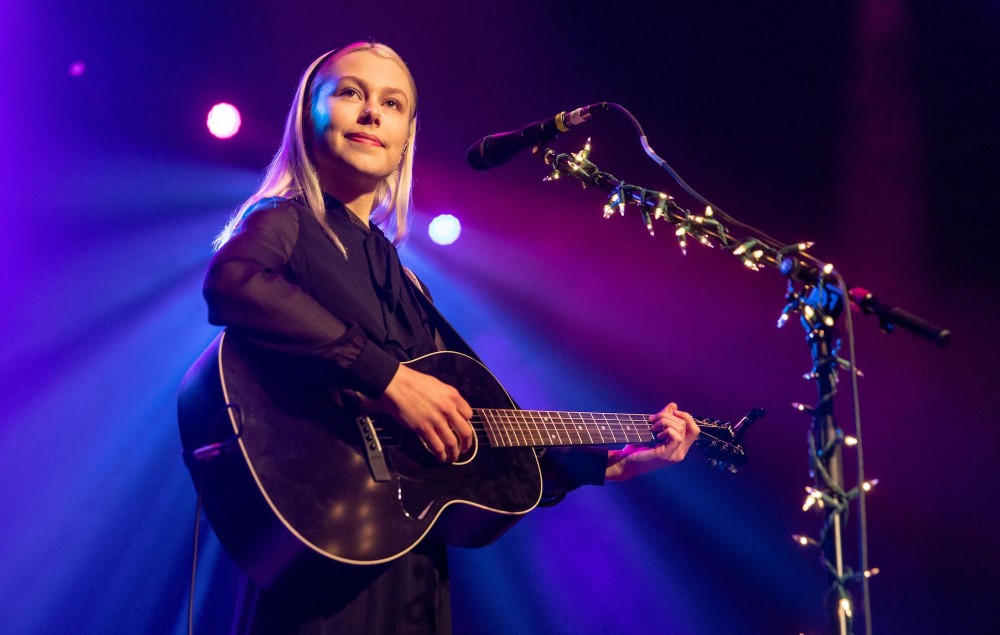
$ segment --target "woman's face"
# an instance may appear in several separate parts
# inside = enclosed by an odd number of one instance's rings
[[[324,75],[324,83],[316,90],[311,111],[311,124],[313,158],[322,181],[333,183],[350,182],[356,186],[373,188],[396,169],[400,162],[409,133],[414,99],[407,73],[393,60],[380,57],[368,51],[361,50],[349,53],[335,60]]]

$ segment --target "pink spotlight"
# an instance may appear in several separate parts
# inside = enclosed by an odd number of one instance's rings
[[[241,118],[238,110],[230,104],[226,103],[219,103],[212,107],[207,118],[207,125],[211,133],[215,136],[221,139],[228,139],[235,135],[239,130],[241,123]]]
[[[80,77],[84,72],[86,67],[84,62],[80,60],[74,62],[70,65],[68,70],[70,75],[74,77]]]

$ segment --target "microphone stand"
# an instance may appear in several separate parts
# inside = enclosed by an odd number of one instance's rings
[[[777,323],[780,329],[794,312],[799,315],[814,364],[808,377],[816,381],[818,396],[815,406],[793,404],[798,410],[812,412],[813,420],[808,436],[809,465],[814,484],[808,488],[803,511],[813,508],[826,514],[817,539],[795,534],[792,538],[802,545],[819,547],[831,584],[825,603],[829,614],[830,631],[842,635],[853,633],[854,609],[848,585],[860,581],[863,592],[863,609],[866,633],[871,634],[871,613],[867,580],[879,570],[868,566],[864,496],[878,480],[864,481],[860,439],[846,436],[836,422],[833,409],[840,368],[850,371],[854,387],[860,372],[839,356],[840,341],[834,328],[846,305],[852,303],[860,313],[876,315],[886,333],[898,326],[943,346],[950,340],[950,331],[934,326],[904,310],[880,304],[868,290],[858,288],[845,293],[846,286],[832,264],[822,262],[806,252],[812,243],[780,245],[763,233],[752,233],[738,240],[710,206],[700,215],[678,206],[669,194],[628,184],[603,171],[589,160],[591,146],[589,138],[584,148],[575,153],[560,153],[539,145],[531,150],[553,169],[544,180],[556,180],[566,175],[610,194],[604,206],[605,219],[617,212],[624,216],[626,205],[638,206],[642,221],[652,236],[656,219],[672,224],[680,247],[685,255],[689,240],[727,251],[739,258],[748,269],[776,268],[788,278],[787,303]],[[849,504],[857,498],[860,506],[860,572],[856,573],[845,564],[843,538]],[[850,490],[845,489],[841,448],[857,444],[860,484]]]

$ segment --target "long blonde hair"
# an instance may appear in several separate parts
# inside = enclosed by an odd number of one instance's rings
[[[409,215],[412,204],[412,181],[416,128],[416,89],[413,77],[405,63],[396,52],[384,44],[372,42],[358,42],[326,53],[315,60],[306,68],[300,80],[286,120],[283,137],[278,150],[263,176],[260,187],[237,210],[212,244],[216,250],[226,243],[239,228],[251,208],[261,200],[270,197],[301,198],[319,221],[342,254],[346,257],[346,250],[341,241],[325,222],[325,206],[317,172],[307,147],[304,125],[316,94],[333,63],[339,58],[356,51],[368,51],[380,57],[394,61],[403,69],[409,81],[414,100],[408,137],[400,168],[377,185],[371,218],[396,245],[401,244],[407,235]]]

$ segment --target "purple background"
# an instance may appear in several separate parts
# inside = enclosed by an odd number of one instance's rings
[[[175,390],[187,366],[213,337],[199,291],[212,237],[236,205],[251,192],[277,144],[297,76],[311,59],[333,46],[371,37],[392,45],[409,61],[420,91],[416,232],[402,256],[430,284],[439,304],[525,408],[652,411],[672,399],[701,414],[733,420],[754,404],[770,410],[747,442],[752,462],[735,478],[722,478],[692,461],[633,482],[577,491],[558,507],[532,514],[493,547],[453,553],[456,633],[821,633],[825,579],[814,552],[797,548],[788,535],[816,531],[820,518],[802,512],[807,421],[787,404],[814,399],[814,387],[800,378],[810,363],[800,328],[774,329],[786,283],[775,271],[749,272],[720,251],[691,247],[683,258],[666,226],[651,240],[635,214],[601,220],[602,194],[565,182],[542,184],[545,168],[525,155],[488,174],[470,171],[463,159],[473,140],[597,100],[623,103],[641,120],[654,147],[700,191],[737,217],[788,241],[808,239],[855,284],[955,331],[953,346],[941,350],[904,332],[886,338],[869,318],[856,323],[868,474],[881,480],[869,503],[874,622],[877,632],[985,632],[991,630],[998,561],[995,457],[1000,439],[996,330],[998,19],[997,2],[685,3],[432,3],[195,2],[99,4],[42,0],[28,6],[6,5],[0,27],[2,246],[0,376],[4,390],[0,436],[0,505],[9,521],[0,532],[0,615],[8,633],[183,633],[195,497],[178,452]],[[559,149],[576,149],[592,135],[595,163],[630,182],[669,191],[693,206],[665,174],[645,159],[627,121],[612,114],[556,141]],[[225,630],[235,575],[212,535],[204,535],[196,607],[200,633]],[[245,128],[229,142],[208,136],[203,117],[220,100],[240,107]],[[461,241],[445,249],[431,244],[422,228],[439,212],[455,213],[465,225]],[[836,405],[845,424],[850,405],[844,390]],[[78,78],[68,70],[79,59],[87,68]]]

